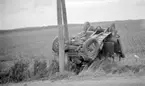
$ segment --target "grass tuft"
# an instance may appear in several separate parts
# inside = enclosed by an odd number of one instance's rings
[[[53,80],[55,80],[62,79],[67,78],[67,77],[72,75],[74,73],[69,72],[65,72],[60,74],[59,71],[59,64],[57,60],[52,60],[50,65],[48,66],[47,67],[47,62],[44,60],[40,60],[36,59],[32,61],[20,60],[18,60],[14,62],[14,65],[13,65],[9,68],[5,70],[1,70],[0,73],[0,84],[11,83],[16,83],[24,81],[40,80],[46,79]],[[66,66],[65,64],[65,70],[69,71],[73,71],[72,70],[71,64],[67,64]]]

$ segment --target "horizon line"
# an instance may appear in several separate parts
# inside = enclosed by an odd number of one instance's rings
[[[15,30],[13,31],[18,30],[22,30],[28,28],[32,28],[30,29],[34,28],[38,28],[45,27],[43,28],[48,27],[54,27],[59,26],[57,24],[54,24],[50,25],[37,26],[23,27],[16,28],[8,29],[0,29],[0,31],[11,31]],[[124,19],[122,20],[112,20],[108,21],[110,20],[106,21],[99,21],[95,22],[95,21],[89,23],[97,23],[110,22],[122,21],[133,20],[145,20],[145,19]],[[68,25],[80,25],[84,23],[82,23],[68,23]]]

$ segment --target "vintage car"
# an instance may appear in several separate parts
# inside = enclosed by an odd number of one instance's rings
[[[112,57],[114,60],[114,54],[118,55],[120,59],[121,58],[124,58],[125,56],[122,49],[122,45],[120,40],[120,36],[118,35],[116,30],[115,28],[115,24],[112,24],[111,26],[105,29],[104,29],[99,26],[93,31],[87,31],[86,36],[84,37],[78,38],[77,36],[75,37],[71,37],[69,41],[70,42],[65,42],[65,53],[67,53],[68,57],[68,62],[71,62],[81,67],[85,65],[89,65],[97,58],[101,59],[103,57]],[[52,47],[53,52],[57,54],[59,54],[59,48],[58,37],[56,37],[53,42]]]

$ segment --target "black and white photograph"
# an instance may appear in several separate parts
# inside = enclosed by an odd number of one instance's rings
[[[0,0],[0,86],[145,86],[145,0]]]

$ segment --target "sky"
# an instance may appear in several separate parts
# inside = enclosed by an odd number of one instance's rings
[[[83,23],[86,21],[94,22],[103,21],[123,20],[132,19],[145,19],[145,0],[65,0],[66,4],[67,14],[68,23]],[[57,23],[57,15],[56,4],[56,0],[0,0],[0,30],[12,29],[24,27],[43,26],[54,25],[58,24]]]

